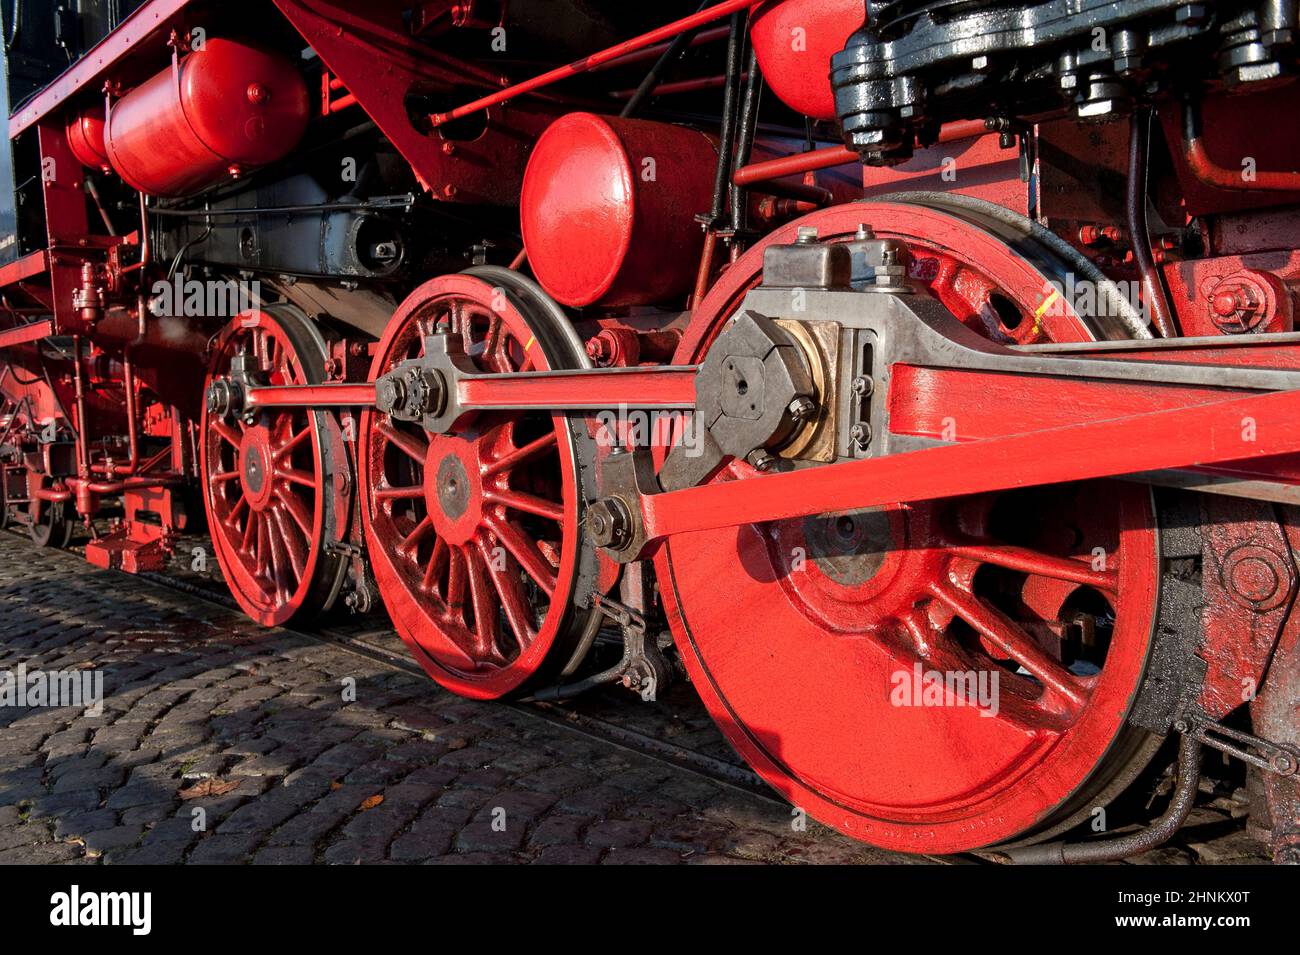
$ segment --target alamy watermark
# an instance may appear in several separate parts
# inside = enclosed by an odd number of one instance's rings
[[[170,281],[157,281],[151,288],[150,310],[157,316],[204,318],[230,318],[259,309],[263,301],[260,281],[211,280],[185,279],[177,272]]]
[[[890,704],[897,707],[972,707],[979,709],[981,717],[997,717],[999,710],[999,673],[995,671],[949,671],[927,670],[918,660],[911,670],[897,670],[891,676]]]
[[[617,411],[607,410],[598,412],[595,416],[598,426],[596,441],[602,447],[670,448],[679,444],[688,458],[700,457],[704,450],[702,429],[697,416],[679,411],[645,411],[620,405]]]
[[[104,700],[104,673],[98,670],[54,671],[28,670],[25,664],[19,664],[15,670],[0,671],[0,708],[13,707],[23,708],[34,707],[60,708],[64,707],[84,709],[86,717],[102,717]]]

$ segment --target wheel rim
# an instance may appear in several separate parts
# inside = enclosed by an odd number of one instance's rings
[[[29,536],[38,547],[60,549],[66,548],[72,539],[73,524],[66,516],[66,504],[61,501],[46,501],[35,497],[30,504],[30,512]],[[36,482],[36,486],[42,488],[48,487],[50,483],[47,478],[41,477]]]
[[[296,408],[261,413],[251,422],[214,416],[205,410],[201,456],[206,514],[217,559],[233,596],[247,614],[265,626],[281,625],[326,610],[337,593],[344,562],[323,552],[323,542],[336,532],[339,438],[326,415]],[[309,384],[323,379],[324,345],[308,322],[285,312],[259,311],[236,318],[216,340],[205,388],[215,377],[229,373],[233,357],[244,353],[253,358],[254,373],[270,384]]]
[[[578,582],[578,514],[580,505],[570,425],[565,416],[540,413],[479,415],[470,429],[455,435],[427,435],[420,427],[371,412],[364,416],[361,429],[363,518],[372,563],[381,594],[398,629],[426,671],[444,687],[474,698],[496,698],[517,690],[565,663],[586,622],[586,615],[570,609]],[[424,337],[441,327],[462,334],[469,358],[489,373],[555,368],[555,355],[547,355],[546,337],[527,319],[516,296],[469,274],[437,278],[418,289],[397,312],[378,350],[372,376],[377,378],[402,361],[423,355]]]
[[[834,515],[671,538],[656,560],[675,637],[701,696],[732,744],[785,798],[846,833],[884,847],[915,852],[957,852],[1024,838],[1070,820],[1115,777],[1114,756],[1136,759],[1140,735],[1123,723],[1144,671],[1158,596],[1158,554],[1149,494],[1136,486],[1092,483]],[[918,249],[917,259],[942,258],[952,249],[978,261],[940,265],[935,293],[967,324],[988,336],[1019,340],[1087,340],[1094,330],[1068,306],[1016,336],[1020,324],[990,323],[989,294],[1003,295],[1024,317],[1040,311],[1047,275],[974,227],[942,211],[891,204],[888,210],[850,207],[818,213],[795,225],[817,224],[824,238],[848,234],[863,220],[884,236],[897,224],[911,234],[942,223],[941,241]],[[687,333],[677,363],[699,362],[729,312],[707,312]],[[704,304],[734,308],[762,266],[744,258]],[[715,480],[744,480],[756,472],[734,461]]]

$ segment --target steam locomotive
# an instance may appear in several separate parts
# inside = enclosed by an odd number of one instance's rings
[[[88,561],[129,572],[162,571],[184,535],[205,530],[235,601],[266,627],[382,608],[431,678],[468,698],[562,698],[611,682],[652,700],[670,680],[688,678],[736,751],[791,803],[848,835],[891,849],[927,854],[987,850],[1014,862],[1102,862],[1161,845],[1189,815],[1208,748],[1248,768],[1252,826],[1280,863],[1300,861],[1300,338],[1295,329],[1300,247],[1296,0],[669,0],[648,6],[592,0],[2,0],[9,146],[0,153],[0,516],[49,548],[83,537]]]

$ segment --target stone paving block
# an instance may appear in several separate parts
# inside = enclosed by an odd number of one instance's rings
[[[141,580],[99,571],[72,554],[35,551],[19,538],[0,533],[0,667],[77,668],[90,663],[104,672],[107,692],[102,718],[67,709],[0,710],[0,863],[214,864],[399,863],[459,864],[715,864],[900,861],[819,827],[792,832],[788,807],[580,733],[520,707],[457,699],[422,677],[286,631],[261,629],[235,612]],[[620,696],[614,721],[725,760],[734,759],[701,707],[642,706]],[[1225,841],[1208,838],[1168,861],[1246,862],[1261,856],[1243,836]],[[1206,833],[1246,812],[1228,799],[1205,817]],[[217,793],[183,800],[180,793],[206,781]],[[342,700],[344,677],[357,681],[357,701]],[[194,831],[196,809],[204,813],[205,831]]]

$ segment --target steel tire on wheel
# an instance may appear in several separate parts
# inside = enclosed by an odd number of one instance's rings
[[[202,427],[201,459],[204,504],[214,549],[228,587],[245,614],[265,626],[283,625],[324,612],[332,606],[346,576],[346,559],[326,549],[326,542],[340,540],[348,512],[346,492],[350,482],[342,435],[335,419],[324,411],[280,410],[260,413],[252,424],[212,416],[205,408]],[[290,307],[272,307],[234,319],[215,340],[205,389],[212,379],[229,371],[231,359],[242,350],[254,355],[261,376],[273,384],[312,384],[324,381],[325,343],[314,323]]]
[[[594,584],[594,551],[579,532],[583,495],[576,448],[587,432],[584,420],[540,412],[480,415],[464,433],[437,436],[374,411],[362,418],[359,441],[361,510],[368,552],[381,595],[397,629],[422,667],[441,685],[468,698],[490,699],[512,694],[563,674],[588,645],[599,616],[576,606]],[[487,268],[433,279],[412,293],[397,311],[377,349],[372,379],[384,375],[398,362],[423,354],[423,337],[441,326],[463,334],[468,355],[482,369],[496,372],[585,366],[587,360],[563,313],[549,307],[543,293],[509,270]]]
[[[1158,602],[1160,566],[1156,524],[1149,492],[1136,485],[1094,482],[671,537],[655,560],[673,633],[698,692],[729,741],[764,779],[795,805],[844,833],[888,849],[948,854],[1043,837],[1069,826],[1106,801],[1147,763],[1160,740],[1124,722],[1146,669]],[[799,225],[817,225],[823,239],[846,239],[864,221],[880,236],[905,236],[914,249],[914,271],[963,323],[1003,342],[1086,340],[1113,330],[1115,324],[1065,307],[1043,310],[1051,286],[1078,263],[1054,259],[1052,251],[1023,239],[1013,251],[981,203],[924,204],[889,201],[824,209],[779,231],[769,242],[791,242]],[[674,363],[696,364],[761,271],[761,246],[738,261],[696,312]],[[912,701],[912,690],[932,686],[936,674],[984,674],[987,688],[998,678],[997,712],[957,700],[951,690]],[[732,462],[715,481],[760,479],[748,464]]]

